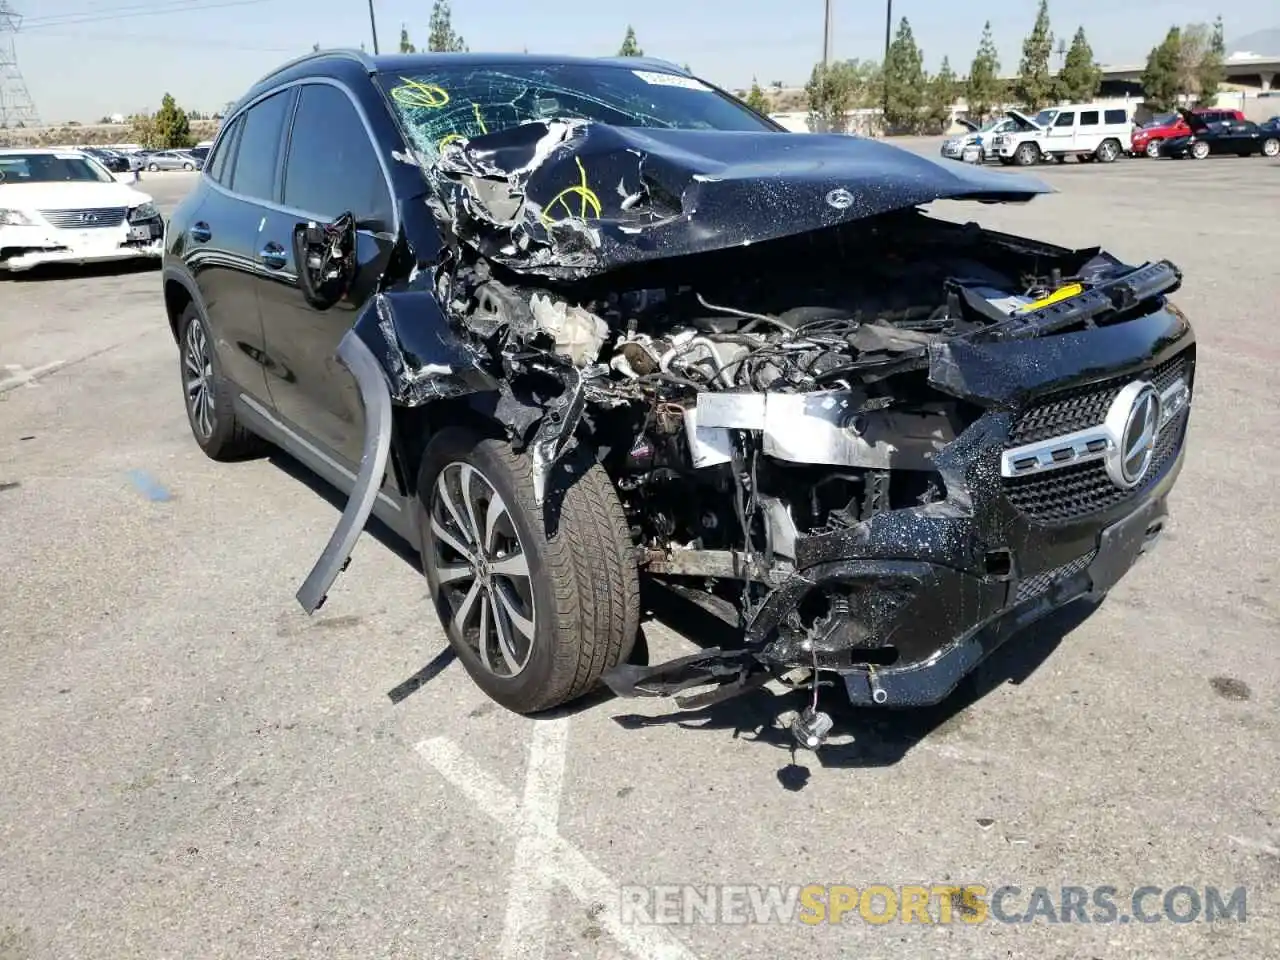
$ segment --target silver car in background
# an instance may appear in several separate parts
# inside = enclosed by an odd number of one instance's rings
[[[186,170],[191,171],[203,169],[203,161],[199,158],[184,150],[169,150],[148,155],[145,159],[145,168],[149,171],[172,170]]]
[[[971,120],[958,118],[957,122],[967,128],[965,133],[947,138],[943,143],[940,151],[943,158],[969,162],[981,162],[995,159],[994,139],[996,135],[1013,129],[1016,122],[1007,117],[998,117],[990,120],[981,126]]]

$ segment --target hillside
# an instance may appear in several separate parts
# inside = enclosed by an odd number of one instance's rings
[[[1264,30],[1256,31],[1233,40],[1226,44],[1227,53],[1244,52],[1269,56],[1280,56],[1280,26]]]
[[[125,124],[88,124],[33,128],[0,129],[0,146],[89,146],[132,142],[134,138],[131,126]],[[196,142],[212,139],[218,128],[220,121],[192,121],[190,125],[191,134]]]

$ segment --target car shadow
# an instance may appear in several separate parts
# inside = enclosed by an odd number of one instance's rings
[[[775,692],[762,686],[708,707],[650,715],[626,713],[613,716],[615,723],[626,729],[671,725],[693,731],[725,733],[787,751],[791,758],[777,773],[779,784],[789,791],[803,789],[811,773],[801,760],[808,755],[825,768],[885,767],[895,764],[928,736],[961,723],[964,713],[997,687],[1024,683],[1052,654],[1067,636],[1088,619],[1100,604],[1084,599],[1062,608],[1007,641],[968,675],[946,699],[936,705],[900,710],[854,707],[835,681],[825,681],[819,690],[819,706],[834,719],[833,740],[814,751],[800,751],[789,729],[777,722],[784,714],[801,710],[811,702],[812,690]],[[642,580],[642,619],[629,664],[649,665],[650,655],[645,624],[657,622],[700,647],[732,649],[742,646],[742,629],[653,581]],[[347,496],[281,449],[273,449],[266,460],[330,504],[339,515],[345,507]],[[386,693],[393,705],[399,704],[443,673],[457,657],[447,644],[430,662]],[[371,516],[364,530],[418,572],[421,562],[415,550],[386,524]],[[584,697],[538,716],[540,720],[569,716],[593,710],[617,697],[602,683]]]
[[[811,775],[804,759],[811,757],[821,767],[839,769],[892,766],[930,735],[960,726],[964,713],[999,686],[1023,684],[1049,658],[1066,637],[1089,618],[1100,604],[1084,599],[1060,609],[1007,641],[966,677],[948,697],[936,705],[905,709],[858,708],[849,703],[842,687],[828,680],[819,688],[819,708],[830,715],[834,723],[831,741],[814,751],[800,750],[788,728],[778,723],[780,716],[803,709],[812,702],[812,690],[777,692],[761,686],[728,700],[700,709],[676,710],[658,715],[624,714],[612,718],[625,729],[672,725],[691,731],[707,731],[746,739],[786,751],[791,757],[777,774],[780,785],[787,790],[801,790]],[[705,646],[726,645],[734,629],[689,603],[684,613],[675,613],[684,600],[674,597],[662,605],[666,625]]]
[[[69,264],[47,264],[14,273],[0,272],[0,278],[8,277],[12,283],[39,283],[63,280],[113,276],[125,276],[135,274],[159,272],[161,263],[159,258],[138,258],[136,259],[109,261],[79,265]]]

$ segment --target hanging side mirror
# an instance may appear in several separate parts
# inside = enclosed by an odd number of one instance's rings
[[[292,238],[295,260],[298,265],[298,281],[304,297],[311,306],[321,310],[329,309],[347,295],[354,280],[356,269],[356,223],[352,213],[344,213],[331,222],[323,223],[315,221],[301,222],[295,226]]]

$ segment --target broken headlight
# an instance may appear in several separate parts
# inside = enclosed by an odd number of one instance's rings
[[[32,220],[20,210],[12,209],[0,209],[0,226],[29,226],[34,225]]]
[[[138,206],[130,209],[128,215],[128,219],[130,223],[136,223],[157,218],[161,215],[153,202],[146,202]]]

